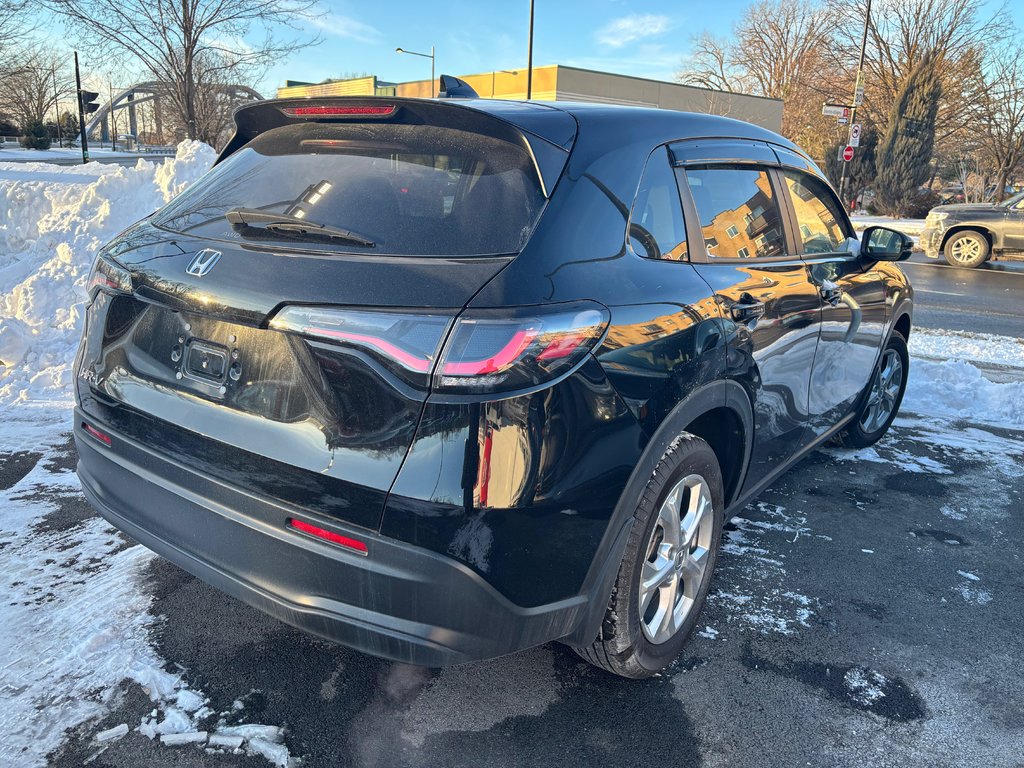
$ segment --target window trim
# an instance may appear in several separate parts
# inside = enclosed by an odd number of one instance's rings
[[[755,162],[736,163],[727,161],[700,162],[674,166],[684,208],[684,218],[687,231],[690,262],[694,263],[736,265],[787,265],[801,262],[802,258],[798,250],[792,227],[792,207],[787,197],[780,193],[780,184],[785,185],[778,166]],[[765,172],[768,176],[779,211],[786,254],[771,258],[763,257],[742,258],[715,256],[708,253],[706,248],[699,216],[686,174],[689,169],[757,170]],[[699,247],[695,247],[690,236],[691,231],[699,234]]]

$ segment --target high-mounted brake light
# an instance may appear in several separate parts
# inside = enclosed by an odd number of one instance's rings
[[[301,532],[353,551],[362,555],[368,555],[367,545],[363,542],[319,527],[293,518],[288,518],[286,523],[289,527]]]
[[[318,105],[287,107],[280,108],[283,113],[290,117],[345,117],[368,116],[389,116],[395,112],[395,105],[388,104],[386,105],[362,106],[342,106]]]

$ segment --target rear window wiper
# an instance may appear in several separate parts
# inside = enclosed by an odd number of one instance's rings
[[[245,208],[234,208],[224,214],[226,219],[233,225],[266,230],[288,236],[301,238],[305,236],[340,240],[364,247],[375,247],[374,241],[358,233],[343,228],[315,223],[292,215]]]

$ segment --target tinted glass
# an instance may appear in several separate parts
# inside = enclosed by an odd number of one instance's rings
[[[798,222],[799,236],[803,244],[804,252],[810,254],[835,252],[841,248],[846,239],[841,223],[842,215],[825,184],[819,179],[799,171],[787,170],[784,173]]]
[[[698,212],[708,254],[715,257],[730,258],[773,258],[785,255],[784,235],[778,206],[767,171],[744,168],[710,167],[685,169],[685,175]]]
[[[300,124],[274,129],[258,136],[159,213],[154,222],[164,228],[210,238],[267,241],[283,247],[297,243],[294,238],[262,228],[228,223],[223,214],[234,208],[256,209],[350,231],[375,243],[372,248],[326,239],[301,239],[302,247],[414,255],[478,255],[515,253],[523,247],[545,203],[530,156],[522,147],[482,135],[435,126],[379,124]]]
[[[648,162],[634,204],[630,222],[630,242],[634,252],[642,256],[670,260],[685,260],[687,256],[686,234],[676,177],[670,165],[666,148],[660,148],[653,153]]]

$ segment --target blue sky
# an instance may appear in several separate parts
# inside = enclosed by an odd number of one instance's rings
[[[460,74],[526,67],[529,0],[485,2],[418,2],[411,0],[381,0],[375,3],[328,0],[324,4],[327,12],[318,22],[325,42],[295,55],[272,70],[264,85],[274,87],[287,78],[314,81],[351,72],[370,72],[385,80],[400,81],[430,77],[430,60],[394,53],[396,46],[427,53],[435,45],[438,73]],[[561,64],[671,80],[689,49],[691,37],[706,27],[724,35],[748,0],[716,0],[712,14],[708,3],[672,1],[635,3],[607,0],[536,0],[534,65]]]

